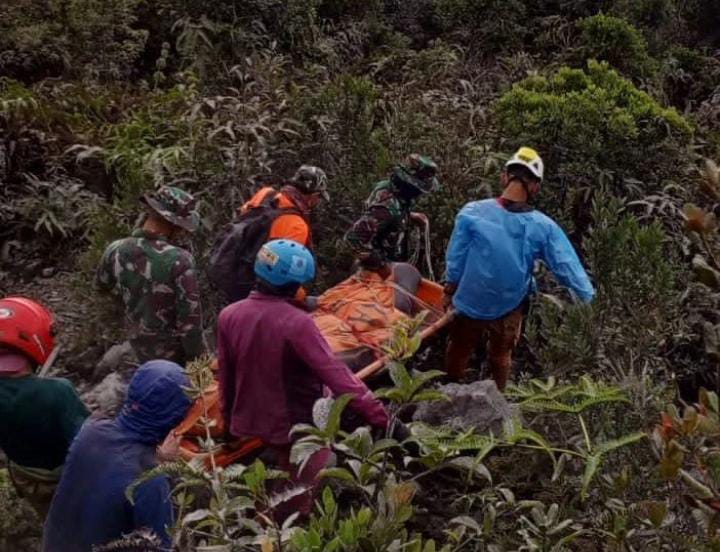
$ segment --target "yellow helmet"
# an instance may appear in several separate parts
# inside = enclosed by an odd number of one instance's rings
[[[515,165],[523,166],[530,170],[532,174],[540,180],[543,180],[544,170],[544,164],[542,159],[539,155],[537,151],[529,147],[522,147],[505,163],[505,168]]]

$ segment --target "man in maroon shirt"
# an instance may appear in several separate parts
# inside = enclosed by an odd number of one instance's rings
[[[222,414],[232,436],[260,438],[275,454],[280,468],[290,472],[292,481],[312,485],[329,457],[329,450],[316,454],[300,473],[289,461],[292,438],[289,431],[296,423],[312,423],[312,409],[315,401],[323,396],[324,385],[336,396],[351,393],[354,397],[349,405],[372,426],[384,429],[388,423],[388,416],[382,404],[346,365],[336,359],[328,344],[310,316],[291,302],[300,286],[314,278],[315,264],[311,253],[299,243],[289,240],[273,240],[264,245],[258,254],[254,269],[258,278],[257,289],[246,299],[232,304],[221,311],[218,322],[217,346]],[[308,514],[312,506],[312,493],[306,493],[294,505],[301,513]]]

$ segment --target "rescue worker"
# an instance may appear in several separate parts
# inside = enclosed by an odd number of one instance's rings
[[[30,503],[43,520],[46,516],[52,496],[60,476],[69,445],[89,413],[70,382],[66,379],[37,377],[34,372],[48,360],[55,346],[53,332],[53,316],[45,308],[30,299],[19,297],[8,297],[0,300],[0,447],[7,457],[9,473],[19,495]]]
[[[290,451],[293,439],[289,432],[296,423],[312,423],[313,404],[323,396],[323,384],[336,396],[348,393],[355,397],[348,405],[374,427],[385,429],[388,423],[388,416],[382,404],[345,364],[336,359],[331,349],[311,317],[291,302],[300,286],[315,277],[315,263],[311,252],[299,243],[289,240],[273,240],[264,245],[259,252],[255,264],[258,286],[247,299],[232,304],[221,311],[218,321],[217,348],[222,416],[230,433],[235,438],[261,438],[279,468],[290,473],[292,481],[312,486],[329,457],[328,449],[316,453],[301,471],[290,463]],[[308,514],[312,506],[312,493],[306,493],[287,503],[286,508]],[[276,510],[275,515],[281,519],[285,516]]]
[[[121,413],[114,419],[92,419],[84,424],[70,449],[61,480],[51,506],[44,533],[43,550],[47,552],[91,552],[94,546],[106,544],[138,529],[149,529],[159,537],[166,551],[172,547],[167,530],[173,523],[173,512],[168,477],[157,476],[139,485],[133,494],[134,502],[130,504],[125,495],[127,487],[148,470],[156,466],[159,459],[170,460],[173,456],[169,451],[177,448],[177,441],[170,431],[187,415],[191,402],[184,390],[191,384],[180,366],[170,361],[154,360],[140,366],[131,380],[126,401]]]
[[[571,244],[562,229],[550,218],[532,207],[531,202],[540,192],[544,168],[542,159],[535,150],[522,146],[506,164],[500,180],[504,188],[501,197],[471,202],[465,205],[457,216],[446,256],[446,292],[458,314],[451,328],[446,356],[446,371],[451,379],[458,380],[463,376],[472,352],[481,340],[486,347],[488,362],[494,380],[500,390],[504,389],[511,370],[512,352],[520,336],[525,305],[533,283],[534,262],[540,260],[547,264],[558,280],[573,291],[582,302],[590,302],[594,295],[594,289]]]
[[[255,285],[254,264],[257,253],[263,244],[272,239],[290,239],[312,249],[312,236],[310,224],[310,212],[322,199],[329,200],[327,175],[320,167],[302,165],[288,181],[278,190],[270,186],[263,187],[247,202],[239,208],[237,220],[228,226],[216,241],[210,256],[208,273],[212,282],[225,296],[225,304],[246,298]]]
[[[427,226],[428,220],[424,214],[410,211],[413,203],[419,196],[438,190],[439,186],[437,175],[437,166],[430,158],[414,153],[409,156],[405,162],[394,168],[389,178],[377,183],[365,203],[363,214],[352,226],[344,237],[364,269],[379,270],[387,263],[393,261],[407,261],[408,252],[402,250],[401,236],[409,230],[411,224]]]
[[[154,359],[167,359],[183,364],[196,358],[203,352],[202,315],[194,258],[190,252],[174,244],[187,232],[194,232],[200,223],[193,196],[177,187],[165,186],[155,192],[145,195],[142,199],[148,209],[148,215],[142,227],[133,231],[132,236],[111,243],[103,254],[96,276],[96,283],[101,290],[112,291],[122,298],[130,331],[130,344],[141,363]]]

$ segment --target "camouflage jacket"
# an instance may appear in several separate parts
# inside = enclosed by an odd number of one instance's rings
[[[399,241],[410,212],[410,203],[402,200],[398,197],[390,180],[385,180],[377,183],[365,203],[363,215],[357,220],[346,234],[345,240],[357,254],[373,252],[380,255],[383,260],[393,261],[400,260]]]
[[[96,274],[96,285],[102,290],[113,291],[122,297],[130,330],[130,341],[141,362],[157,358],[167,359],[182,363],[192,360],[203,352],[202,328],[202,315],[194,260],[191,254],[182,248],[170,244],[164,236],[152,236],[137,228],[129,238],[118,240],[110,244],[104,253]]]

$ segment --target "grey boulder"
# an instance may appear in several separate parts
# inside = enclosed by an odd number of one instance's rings
[[[504,422],[518,416],[517,408],[509,403],[497,388],[495,382],[491,380],[484,380],[466,384],[451,383],[437,388],[447,396],[449,400],[444,400],[420,403],[413,416],[413,421],[420,422],[435,426],[443,425],[458,430],[465,430],[473,428],[480,434],[490,432],[497,436],[502,435]]]

